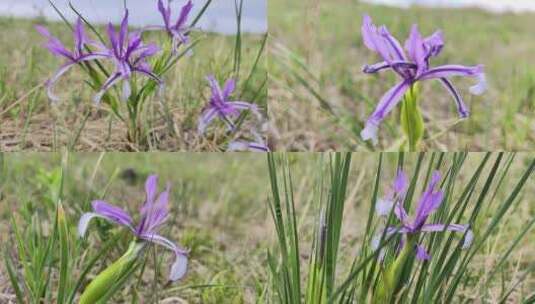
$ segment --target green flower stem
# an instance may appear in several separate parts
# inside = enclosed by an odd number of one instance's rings
[[[137,242],[133,241],[124,255],[97,275],[97,276],[86,288],[80,298],[79,304],[90,304],[98,302],[106,293],[109,289],[122,275],[126,271],[131,267],[138,257],[140,252],[144,247],[144,243]]]
[[[379,304],[390,303],[394,295],[400,279],[402,272],[407,260],[413,252],[413,250],[415,243],[416,237],[409,237],[407,242],[398,256],[394,261],[382,274],[382,278],[379,280],[377,288],[373,296],[372,303]]]
[[[419,92],[418,87],[415,83],[407,92],[403,98],[402,102],[401,115],[400,120],[403,132],[408,140],[409,144],[409,151],[414,152],[418,150],[419,144],[424,134],[424,123],[420,107],[418,102]]]

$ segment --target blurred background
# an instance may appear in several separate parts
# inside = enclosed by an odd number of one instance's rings
[[[476,7],[498,12],[509,11],[515,11],[519,12],[524,11],[535,11],[535,1],[529,0],[364,0],[364,2],[397,6],[406,7],[413,5],[417,5],[435,7]]]
[[[198,27],[206,31],[228,34],[234,34],[236,30],[235,0],[214,0],[205,14],[199,22]],[[106,23],[110,21],[119,22],[123,15],[124,5],[123,1],[117,0],[113,1],[103,0],[71,0],[73,6],[92,23]],[[59,20],[61,19],[47,0],[1,0],[0,5],[0,15],[28,18],[39,17],[44,17],[49,20]],[[254,33],[263,33],[267,31],[266,0],[246,0],[243,5],[242,27],[245,32]],[[127,0],[126,3],[129,10],[131,25],[137,26],[158,25],[164,24],[157,9],[157,1],[135,0]],[[69,9],[69,0],[53,0],[52,2],[72,21],[77,16]],[[172,4],[174,14],[172,20],[178,17],[178,10],[188,1],[184,0],[174,0]],[[192,15],[194,17],[206,2],[202,0],[194,0],[194,7]]]

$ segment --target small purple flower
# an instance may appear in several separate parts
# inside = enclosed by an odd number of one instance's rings
[[[85,33],[82,21],[79,17],[73,30],[74,42],[74,47],[72,51],[68,50],[59,39],[51,35],[46,27],[39,25],[35,26],[36,30],[42,35],[48,39],[47,43],[43,46],[47,48],[54,56],[63,57],[67,60],[50,79],[46,81],[45,85],[47,89],[47,94],[52,101],[58,101],[59,99],[53,92],[53,87],[60,77],[64,74],[73,66],[80,63],[105,57],[101,54],[86,51],[85,47],[88,45],[92,45],[95,43],[89,39]]]
[[[242,101],[229,101],[229,98],[235,89],[235,80],[231,79],[227,80],[222,91],[219,84],[213,75],[211,75],[206,78],[209,81],[212,92],[209,104],[203,111],[198,123],[198,133],[203,134],[207,126],[217,117],[221,118],[225,123],[229,130],[233,130],[235,127],[231,119],[239,115],[244,110],[249,110],[253,113],[260,119],[262,117],[256,105]]]
[[[405,43],[405,51],[396,38],[391,35],[385,26],[377,27],[372,23],[372,19],[366,15],[363,20],[362,31],[363,40],[366,47],[380,55],[383,61],[373,65],[365,65],[362,72],[371,74],[387,69],[391,69],[403,79],[383,96],[372,115],[368,118],[365,129],[361,132],[361,136],[365,141],[370,139],[376,144],[378,126],[400,101],[404,95],[415,83],[425,80],[438,79],[454,98],[460,117],[465,118],[469,116],[469,111],[462,98],[448,77],[458,76],[475,77],[480,83],[470,88],[470,92],[475,95],[481,95],[486,89],[486,83],[482,65],[475,66],[447,65],[430,68],[430,59],[439,55],[444,45],[442,32],[438,31],[425,39],[421,35],[417,25],[413,25],[409,38]]]
[[[130,229],[137,239],[141,241],[150,242],[164,247],[174,252],[176,257],[175,261],[171,267],[169,279],[175,281],[183,277],[187,271],[188,251],[181,248],[168,239],[158,234],[158,230],[166,221],[169,215],[168,204],[168,200],[170,188],[168,185],[166,190],[157,195],[158,185],[158,178],[155,174],[148,177],[145,185],[146,197],[145,202],[140,210],[140,220],[136,227],[131,217],[126,211],[121,208],[100,200],[96,200],[92,202],[93,212],[83,214],[78,225],[78,232],[81,237],[84,236],[89,224],[90,220],[96,217],[103,218],[109,221],[126,227]]]
[[[164,26],[159,26],[157,27],[165,30],[172,37],[173,41],[173,51],[176,51],[180,44],[187,44],[189,41],[188,33],[189,34],[190,27],[186,25],[187,20],[190,13],[193,7],[192,1],[190,0],[182,7],[181,11],[176,23],[172,24],[171,21],[171,6],[169,1],[167,7],[165,7],[163,1],[159,0],[158,3],[158,9],[162,16],[164,21]]]
[[[431,181],[419,201],[414,219],[410,219],[403,206],[403,202],[408,184],[408,180],[404,172],[400,170],[394,183],[393,190],[387,197],[378,202],[376,209],[379,215],[384,216],[389,214],[393,207],[395,215],[401,223],[401,227],[387,227],[386,232],[387,236],[396,233],[404,235],[406,239],[402,239],[401,247],[403,247],[408,236],[414,235],[425,232],[433,232],[452,231],[466,233],[463,244],[463,248],[469,247],[473,238],[473,234],[468,225],[452,224],[448,225],[440,224],[426,224],[429,215],[439,208],[443,200],[444,193],[441,189],[436,189],[441,177],[438,171],[434,172],[432,176]],[[421,244],[417,244],[415,249],[416,251],[416,257],[420,260],[429,260],[430,256]],[[373,247],[378,247],[378,239],[377,235],[372,242]]]
[[[159,50],[158,46],[154,44],[144,44],[142,41],[142,33],[139,31],[128,33],[128,10],[126,10],[118,34],[115,30],[113,24],[109,23],[107,29],[108,35],[110,42],[110,47],[101,44],[100,47],[104,55],[115,63],[115,70],[109,78],[104,83],[99,91],[94,98],[94,103],[99,104],[102,97],[106,92],[110,88],[119,81],[123,80],[122,100],[126,101],[131,96],[130,79],[131,75],[135,72],[142,74],[149,77],[158,83],[162,89],[163,83],[158,76],[154,74],[146,59],[156,54]]]

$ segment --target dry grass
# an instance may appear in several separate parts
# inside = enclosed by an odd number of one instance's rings
[[[44,24],[43,20],[20,20],[9,18],[0,18],[0,43],[3,49],[0,55],[0,117],[2,121],[0,129],[0,150],[5,151],[57,151],[63,147],[81,151],[132,151],[149,150],[172,151],[224,151],[229,139],[223,124],[218,124],[205,136],[200,136],[196,130],[197,118],[208,101],[209,90],[204,76],[214,74],[221,79],[233,76],[233,65],[235,37],[195,32],[193,36],[202,40],[196,46],[192,56],[186,56],[165,76],[166,86],[164,96],[150,98],[140,118],[145,127],[142,143],[135,144],[127,141],[127,127],[104,106],[96,108],[91,101],[94,93],[84,82],[84,74],[78,69],[71,70],[57,83],[56,92],[63,100],[57,105],[50,105],[42,84],[59,66],[60,62],[41,47],[44,39],[32,28],[36,24]],[[259,66],[253,71],[253,66],[262,45],[263,36],[243,35],[241,65],[237,92],[234,97],[258,104],[262,109],[266,109],[266,90],[265,83],[267,75],[263,62],[265,58],[261,57]],[[72,35],[62,23],[47,23],[53,34],[58,35],[67,46],[71,45]],[[148,32],[147,41],[165,42],[166,36]],[[245,82],[252,70],[251,81],[244,87]]]

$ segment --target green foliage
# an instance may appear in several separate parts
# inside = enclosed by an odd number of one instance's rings
[[[367,177],[373,181],[373,189],[367,193],[371,199],[366,227],[363,232],[361,245],[356,251],[340,252],[339,248],[347,246],[338,236],[342,233],[343,213],[339,208],[342,204],[347,183],[352,180],[341,154],[335,154],[325,166],[331,169],[325,172],[320,165],[315,170],[319,178],[315,184],[322,192],[314,192],[313,205],[304,209],[314,209],[315,227],[306,276],[300,260],[304,252],[302,246],[306,236],[305,228],[300,226],[307,216],[294,201],[294,185],[288,160],[284,156],[274,155],[268,156],[272,187],[272,199],[270,205],[277,234],[277,246],[267,254],[273,279],[271,297],[274,302],[293,303],[349,303],[373,301],[377,303],[425,303],[458,302],[466,299],[464,290],[482,288],[471,279],[480,275],[481,269],[473,264],[477,256],[485,255],[485,247],[499,236],[508,218],[514,218],[518,202],[535,168],[535,160],[530,159],[517,176],[511,170],[516,154],[481,155],[479,162],[470,159],[476,156],[465,153],[447,154],[409,154],[412,166],[407,165],[406,154],[399,154],[397,164],[388,172],[396,172],[397,168],[402,168],[412,176],[404,204],[406,210],[416,208],[419,188],[423,191],[433,170],[439,170],[445,174],[440,184],[445,194],[443,202],[431,219],[433,223],[468,223],[476,236],[472,245],[466,249],[461,249],[464,237],[447,231],[415,236],[401,253],[397,250],[400,238],[396,233],[387,237],[384,228],[399,225],[391,211],[385,224],[375,216],[375,202],[391,179],[385,177],[384,155],[379,156],[376,175]],[[527,237],[526,231],[532,228],[534,220],[530,219],[526,224],[526,228],[509,236],[513,241],[495,254],[501,256],[497,264],[485,270],[489,275],[478,279],[486,284],[502,280],[497,274],[512,252],[517,250],[521,240]],[[431,260],[423,262],[416,260],[411,242],[422,244],[431,255]],[[512,284],[507,292],[502,293],[503,301],[511,298],[516,288],[530,276],[527,268],[521,277]],[[488,286],[480,290],[480,297],[485,302],[490,301]],[[379,248],[371,248],[372,238],[380,236]],[[334,271],[337,265],[348,265],[347,259],[354,260],[340,272]],[[339,211],[327,215],[323,221],[323,212],[330,209]],[[307,287],[306,294],[300,293],[303,282]],[[535,267],[535,261],[527,261],[530,267]],[[514,184],[505,188],[506,181]],[[497,199],[497,192],[504,198]],[[328,197],[338,197],[334,201]]]

